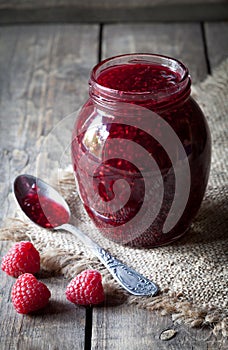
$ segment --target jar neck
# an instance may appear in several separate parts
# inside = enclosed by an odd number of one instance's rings
[[[121,102],[137,104],[147,108],[156,110],[161,109],[166,109],[184,102],[190,96],[191,81],[188,70],[181,62],[175,59],[164,56],[151,54],[126,54],[107,59],[101,62],[93,68],[89,82],[89,93],[94,102],[104,107],[112,109],[116,102]],[[162,84],[157,84],[155,79],[155,85],[151,86],[147,89],[134,89],[134,91],[130,89],[123,89],[124,81],[120,89],[114,80],[111,87],[100,80],[101,75],[119,67],[130,69],[132,73],[136,67],[155,67],[160,72],[164,72],[166,70],[172,73],[173,81],[170,81],[170,77],[163,74],[162,79]],[[135,71],[135,78],[137,79],[137,71]]]

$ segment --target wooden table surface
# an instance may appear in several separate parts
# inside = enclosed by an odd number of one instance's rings
[[[119,23],[101,24],[97,23],[53,24],[16,24],[4,25],[0,27],[0,94],[1,98],[0,119],[0,214],[2,225],[4,218],[13,216],[16,207],[11,191],[12,181],[18,174],[23,172],[34,173],[42,141],[61,119],[79,108],[87,97],[87,82],[91,68],[101,59],[113,55],[130,52],[150,52],[170,55],[182,60],[189,67],[194,85],[200,82],[228,55],[228,22],[199,22],[157,23]],[[0,271],[0,349],[36,350],[41,349],[62,349],[137,350],[152,349],[156,350],[225,349],[228,343],[222,344],[221,339],[214,340],[209,329],[190,329],[183,325],[174,324],[170,316],[162,316],[157,312],[152,312],[132,306],[119,305],[94,308],[87,310],[83,307],[74,306],[65,300],[64,290],[68,281],[62,277],[47,277],[42,279],[52,291],[52,301],[45,311],[32,316],[23,316],[16,313],[10,301],[11,288],[15,280]],[[160,333],[167,328],[175,328],[178,332],[176,337],[168,341],[160,341]],[[1,256],[6,253],[11,243],[0,242]]]

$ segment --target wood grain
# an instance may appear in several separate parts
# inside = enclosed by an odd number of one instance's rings
[[[72,129],[64,127],[57,137],[53,129],[67,116],[78,109],[87,98],[88,80],[90,69],[97,61],[98,39],[98,25],[46,25],[42,26],[1,27],[0,61],[1,93],[0,126],[0,160],[1,164],[0,171],[0,217],[11,216],[15,209],[15,204],[10,193],[12,181],[19,173],[26,172],[42,174],[46,179],[50,178],[51,168],[58,172],[58,162],[65,148],[60,138],[67,140],[70,145]],[[52,142],[47,150],[42,143],[49,132]],[[55,152],[49,155],[50,148]],[[37,157],[41,158],[37,164]]]
[[[14,215],[15,203],[11,191],[11,180],[20,172],[40,173],[47,179],[51,177],[50,169],[54,174],[60,156],[65,152],[63,139],[70,137],[72,125],[66,124],[65,117],[76,110],[87,97],[87,81],[91,67],[96,63],[98,55],[98,47],[99,25],[30,25],[1,27],[0,50],[0,219]],[[66,283],[64,279],[39,275],[40,279],[48,285],[52,292],[52,299],[47,309],[32,316],[24,316],[16,314],[10,301],[10,293],[14,280],[0,271],[1,284],[0,289],[0,314],[1,350],[75,349],[80,350],[84,348],[84,338],[85,334],[86,314],[84,309],[67,303],[64,294]],[[93,309],[92,340],[92,349],[107,350],[111,349],[170,350],[222,350],[228,347],[219,340],[212,339],[210,329],[190,330],[183,326],[174,325],[170,317],[124,305],[108,306]],[[201,25],[196,23],[161,23],[159,24],[126,24],[104,25],[103,32],[102,57],[128,52],[142,51],[157,52],[180,58],[190,69],[194,83],[206,78],[207,70]],[[222,23],[206,23],[205,29],[209,58],[212,68],[227,54],[225,43],[228,39],[222,39],[226,24]],[[162,330],[173,327],[178,331],[175,337],[165,342],[159,339]],[[10,244],[3,241],[0,245],[1,256],[7,252]],[[62,121],[62,135],[52,129]],[[44,147],[42,142],[48,139],[51,143]],[[40,169],[35,168],[38,163]]]
[[[87,97],[87,83],[90,69],[97,61],[98,39],[98,25],[47,25],[43,26],[14,26],[1,28],[0,56],[0,72],[1,82],[0,99],[1,103],[0,116],[0,221],[7,217],[15,216],[16,204],[11,191],[12,180],[20,173],[26,172],[34,174],[39,171],[48,177],[53,173],[57,172],[58,158],[65,147],[61,140],[65,137],[69,137],[70,144],[72,126],[68,129],[62,128],[63,134],[56,135],[53,128],[69,114],[78,109]],[[11,288],[14,280],[0,270],[1,285],[0,290],[1,296],[0,303],[1,341],[0,346],[1,350],[16,349],[30,350],[41,349],[84,349],[85,324],[86,314],[84,308],[76,308],[65,300],[65,287],[67,282],[60,278],[44,278],[41,274],[40,278],[45,282],[52,292],[52,297],[49,307],[44,311],[31,316],[18,315],[13,308],[10,299]],[[49,145],[56,151],[51,156],[41,143],[50,135],[53,143]],[[1,256],[7,252],[11,243],[0,243]],[[43,154],[42,162],[37,161]],[[41,169],[36,169],[38,163]]]
[[[190,329],[183,325],[175,325],[169,316],[162,317],[161,314],[122,305],[113,309],[108,308],[104,309],[94,308],[93,313],[92,349],[127,349],[136,350],[140,349],[161,350],[165,349],[182,350],[212,350],[225,348],[221,342],[217,341],[211,337],[211,331],[208,329]],[[201,81],[207,76],[207,70],[205,53],[204,48],[203,35],[200,24],[179,24],[125,24],[107,25],[103,27],[102,58],[129,52],[152,52],[164,54],[179,58],[188,66],[192,75],[194,83]],[[177,335],[168,341],[161,341],[159,337],[162,331],[168,328],[177,329]]]
[[[1,350],[17,349],[30,350],[46,349],[48,350],[59,349],[63,350],[74,349],[84,349],[84,343],[85,315],[85,309],[74,305],[65,299],[65,289],[68,282],[61,278],[50,277],[46,278],[41,274],[38,279],[46,284],[52,294],[49,304],[46,308],[30,315],[22,315],[16,313],[11,302],[11,288],[16,280],[1,272],[1,284],[0,315],[1,325],[0,329],[1,333]],[[8,245],[4,243],[0,244],[1,252],[1,256],[7,252]]]
[[[124,53],[140,52],[155,53],[171,56],[183,61],[189,69],[194,83],[204,79],[207,74],[207,70],[203,44],[203,39],[200,24],[180,23],[159,23],[157,24],[127,24],[105,25],[103,31],[103,36],[102,57],[112,56]]]
[[[205,23],[205,31],[206,35],[207,47],[209,58],[209,60],[212,70],[222,62],[223,60],[228,58],[228,22],[217,22],[213,23]]]
[[[188,329],[182,325],[174,325],[171,319],[167,316],[162,317],[158,312],[152,312],[133,307],[119,306],[118,307],[102,309],[100,308],[94,309],[93,318],[92,343],[92,349],[113,350],[118,350],[122,349],[131,350],[190,350],[209,350],[224,349],[222,342],[215,342],[209,329]],[[178,333],[171,339],[163,342],[160,338],[161,333],[167,329],[174,329]]]
[[[191,3],[196,4],[202,3],[207,4],[215,4],[219,2],[217,0],[160,0],[156,0],[152,2],[149,0],[125,0],[125,5],[122,0],[116,0],[114,5],[113,0],[97,0],[91,3],[91,1],[89,0],[40,0],[39,3],[35,0],[21,0],[19,3],[18,0],[11,0],[9,1],[5,0],[1,0],[0,8],[7,8],[5,7],[14,8],[20,8],[24,9],[27,8],[48,7],[52,6],[53,7],[58,6],[69,7],[74,5],[80,7],[86,7],[92,6],[101,8],[104,7],[112,7],[114,6],[122,8],[125,6],[132,7],[141,7],[148,6],[155,7],[159,5],[164,5],[187,4]],[[225,1],[220,1],[221,2]]]
[[[127,0],[123,1],[119,0],[115,1],[109,0],[98,0],[94,1],[84,0],[53,0],[42,0],[38,1],[34,0],[25,0],[19,1],[15,0],[7,1],[0,1],[0,23],[24,23],[77,22],[108,22],[131,21],[135,22],[144,21],[192,21],[215,20],[225,20],[228,16],[228,9],[226,0],[158,0],[154,1],[148,0]]]

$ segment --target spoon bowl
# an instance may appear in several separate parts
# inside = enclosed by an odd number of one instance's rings
[[[67,203],[59,193],[52,187],[40,179],[30,175],[23,174],[17,177],[14,182],[14,192],[17,200],[21,208],[28,217],[35,223],[42,227],[47,228],[52,228],[57,227],[68,222],[70,218],[70,210]]]
[[[119,260],[113,257],[109,252],[105,250],[92,240],[75,226],[69,224],[70,216],[70,210],[68,205],[61,195],[52,187],[42,180],[31,175],[22,174],[15,179],[13,188],[16,199],[24,213],[36,224],[44,228],[56,230],[61,229],[70,232],[88,247],[99,259],[106,267],[112,275],[123,288],[133,295],[144,296],[152,296],[157,294],[158,288],[154,283],[133,269],[124,264]]]

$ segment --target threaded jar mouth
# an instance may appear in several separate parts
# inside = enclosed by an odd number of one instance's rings
[[[132,102],[145,104],[148,100],[158,105],[162,104],[166,101],[168,104],[170,98],[176,96],[177,100],[182,99],[190,94],[190,90],[191,82],[188,69],[181,61],[170,57],[161,55],[144,53],[136,53],[132,54],[126,54],[113,57],[104,60],[97,64],[93,69],[89,80],[90,90],[90,96],[98,102],[103,100],[107,102]],[[170,70],[176,78],[175,82],[166,85],[162,87],[144,89],[144,91],[137,91],[137,89],[131,91],[120,88],[114,86],[110,87],[100,83],[99,79],[102,74],[109,69],[124,65],[132,66],[135,65],[155,65],[162,68]]]

